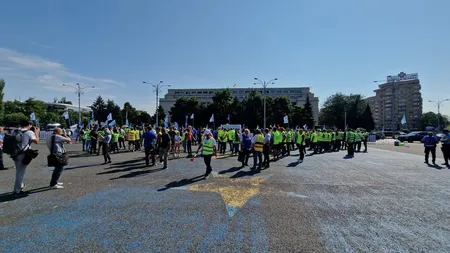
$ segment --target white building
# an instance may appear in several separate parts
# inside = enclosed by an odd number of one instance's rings
[[[318,122],[319,108],[319,99],[312,94],[309,87],[289,87],[287,88],[266,88],[266,95],[269,97],[276,97],[284,95],[287,95],[292,103],[302,106],[306,103],[307,95],[309,97],[312,107],[315,122]],[[165,97],[160,99],[160,104],[166,113],[167,114],[178,98],[185,97],[198,97],[202,103],[207,104],[213,102],[212,98],[219,89],[169,89]],[[253,89],[263,94],[263,88],[230,88],[233,98],[237,97],[241,102]]]
[[[78,111],[78,106],[76,105],[69,104],[55,103],[47,102],[46,104],[48,109],[53,109],[62,110],[66,111],[70,109],[76,111]],[[81,106],[80,108],[82,112],[91,112],[92,110],[91,108],[87,107],[85,107]]]

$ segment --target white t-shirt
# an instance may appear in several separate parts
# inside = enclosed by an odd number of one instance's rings
[[[67,138],[63,136],[59,135],[55,135],[54,150],[53,149],[54,154],[62,154],[66,153],[66,151],[63,144],[67,142]],[[49,136],[46,142],[47,142],[47,146],[50,152],[51,150],[52,136]]]
[[[30,130],[27,130],[23,135],[21,148],[25,150],[26,150],[31,146],[31,143],[30,142],[36,139],[36,136],[34,132]],[[24,129],[20,129],[20,131],[25,131]],[[29,145],[30,143],[30,146],[27,145]]]

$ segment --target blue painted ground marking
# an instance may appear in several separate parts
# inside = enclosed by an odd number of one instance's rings
[[[300,198],[308,198],[308,196],[298,194],[294,192],[289,192],[288,191],[287,196],[290,196]]]
[[[254,248],[262,252],[268,247],[268,241],[265,232],[263,216],[259,214],[252,214],[247,211],[234,214],[237,221],[230,218],[224,210],[219,208],[213,217],[205,213],[203,206],[208,205],[212,199],[217,199],[217,196],[199,198],[194,191],[172,191],[158,192],[154,189],[146,187],[132,187],[125,185],[115,188],[109,188],[104,191],[87,195],[67,204],[59,204],[57,209],[52,208],[0,227],[0,234],[7,235],[24,235],[0,237],[0,251],[11,252],[40,252],[57,251],[66,252],[75,250],[82,251],[89,251],[93,249],[109,252],[115,251],[124,252],[210,252],[216,250],[221,245],[217,242],[226,241],[236,252],[250,248],[250,245],[243,245],[246,237],[251,239]],[[251,199],[247,204],[261,208],[258,198]]]
[[[230,205],[227,205],[226,207],[229,217],[233,217],[235,214],[239,209],[238,207],[234,207]]]
[[[268,252],[268,240],[267,235],[265,229],[265,225],[263,217],[260,212],[255,212],[251,214],[251,229],[252,227],[251,237],[252,245],[251,252],[257,253],[261,253]],[[258,210],[262,209],[260,202],[255,200],[255,204],[258,206]]]
[[[228,232],[228,225],[224,222],[218,222],[210,225],[209,230],[206,236],[202,242],[201,245],[199,252],[204,253],[206,253],[211,252],[215,245],[223,240]],[[215,216],[217,221],[224,220],[223,216],[218,212]]]

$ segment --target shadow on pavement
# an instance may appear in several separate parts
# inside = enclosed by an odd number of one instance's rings
[[[47,191],[53,189],[49,186],[45,187],[44,187],[33,189],[28,191],[24,191],[24,193],[19,195],[14,195],[12,192],[0,194],[0,203],[13,201],[19,199],[28,197],[31,194]]]
[[[97,175],[111,174],[116,173],[131,171],[131,170],[138,169],[146,168],[147,166],[144,164],[136,164],[134,165],[120,166],[119,167],[123,168],[121,169],[110,170],[106,171],[97,173]],[[108,168],[104,168],[107,169],[118,168],[116,167],[112,167]]]
[[[295,167],[300,164],[297,160],[296,162],[292,162],[287,165],[287,167]]]
[[[133,163],[137,163],[142,161],[146,159],[142,158],[138,158],[140,159],[129,160],[121,162],[116,162],[111,164],[111,166],[119,165],[128,165]],[[117,167],[119,166],[115,166]]]
[[[140,176],[147,174],[153,173],[164,170],[165,169],[159,168],[157,169],[156,169],[141,171],[131,172],[131,173],[114,178],[109,179],[112,180],[114,180],[126,178],[130,178]],[[142,166],[143,169],[146,166]],[[139,168],[137,167],[134,167],[131,169],[135,168]]]
[[[196,182],[203,180],[204,180],[204,175],[200,175],[202,176],[197,176],[193,178],[187,179],[183,179],[179,181],[175,181],[170,183],[166,185],[165,184],[165,188],[158,189],[157,191],[164,191],[169,189],[172,188],[180,187],[195,183]]]
[[[240,167],[233,167],[227,170],[224,170],[217,173],[219,174],[223,174],[230,173],[238,171],[243,168],[242,166]]]
[[[428,167],[434,168],[440,170],[441,170],[445,167],[443,167],[437,164],[428,164],[427,163]]]
[[[260,172],[256,170],[253,170],[249,171],[240,171],[229,178],[239,178],[247,176],[252,176],[259,173]]]
[[[86,165],[75,166],[70,167],[72,166],[69,165],[68,167],[64,168],[64,170],[69,170],[81,168],[84,168],[96,166],[100,166],[100,163],[96,164]],[[70,160],[69,161],[70,163]]]

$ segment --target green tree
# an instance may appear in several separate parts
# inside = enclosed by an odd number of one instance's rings
[[[30,115],[33,113],[35,113],[36,118],[40,120],[43,116],[44,117],[47,112],[47,107],[46,103],[40,100],[37,100],[33,98],[29,98],[23,102],[23,112],[24,114],[29,116]]]
[[[96,100],[95,100],[91,106],[91,110],[92,109],[94,113],[95,119],[99,121],[105,121],[107,116],[107,105],[101,96],[99,95]]]
[[[427,113],[423,113],[421,119],[421,125],[422,129],[426,129],[424,128],[429,127],[437,128],[438,126],[438,114],[437,114],[433,112],[425,112]],[[440,125],[444,127],[449,125],[450,123],[448,117],[449,116],[441,115],[440,113],[439,117],[439,121]]]
[[[196,97],[194,97],[188,98],[183,97],[178,99],[177,100],[174,105],[169,111],[170,117],[171,122],[177,122],[180,126],[184,126],[186,118],[187,115],[188,117],[188,123],[191,122],[190,116],[194,113],[194,120],[199,119],[202,115],[200,114],[201,110],[200,110],[202,106],[200,100]]]
[[[122,125],[124,123],[122,115],[120,106],[119,106],[112,100],[107,99],[106,106],[107,116],[110,112],[112,115],[113,120],[116,120],[116,122],[118,125]]]
[[[216,93],[212,98],[213,102],[211,106],[214,110],[214,113],[215,123],[218,124],[226,123],[227,121],[228,114],[230,113],[230,108],[233,98],[231,92],[231,90],[227,88],[228,89],[223,89],[216,92]]]
[[[3,98],[4,100],[4,93],[3,91],[5,87],[6,83],[5,83],[4,79],[0,79],[0,124],[3,124],[4,122],[4,111],[5,113],[4,103]]]
[[[319,125],[325,125],[330,127],[335,126],[344,130],[345,126],[345,111],[346,113],[347,125],[352,128],[362,127],[362,116],[366,109],[367,103],[364,101],[362,96],[358,94],[345,95],[341,93],[337,93],[327,98],[324,105],[320,112],[319,119]]]
[[[159,105],[158,110],[158,126],[164,126],[164,122],[166,115],[165,111],[164,110],[161,105]],[[152,122],[155,122],[156,120],[156,111],[155,109],[155,113],[152,117]]]
[[[289,116],[290,127],[293,128],[294,128],[297,126],[302,127],[305,123],[306,125],[306,116],[305,109],[302,107],[298,105],[294,105]]]
[[[151,119],[151,116],[145,111],[137,110],[136,112],[136,116],[135,123],[141,125],[143,123],[148,124],[146,123],[150,123]]]
[[[20,112],[16,113],[12,113],[5,115],[4,120],[5,125],[11,127],[15,127],[19,126],[21,121],[30,119],[26,115]]]
[[[271,118],[274,125],[278,125],[282,126],[284,125],[283,120],[285,116],[290,114],[292,108],[292,104],[287,96],[279,96],[274,99],[273,103],[270,108],[271,112]]]
[[[254,90],[252,90],[248,96],[241,102],[242,108],[242,115],[246,117],[241,117],[241,123],[245,123],[244,124],[251,129],[255,129],[258,125],[262,127],[263,119],[263,111],[260,109],[263,108],[263,100],[260,94]]]
[[[375,124],[371,110],[370,106],[367,104],[364,111],[360,116],[359,118],[360,126],[369,131],[371,131],[375,129]]]
[[[309,128],[313,128],[315,125],[314,116],[311,102],[310,101],[309,94],[306,99],[306,101],[304,105],[304,117],[302,120],[302,127],[305,123],[308,127]]]

